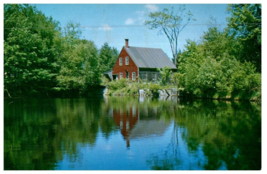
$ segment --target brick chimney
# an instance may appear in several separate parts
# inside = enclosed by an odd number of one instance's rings
[[[129,39],[125,39],[125,47],[128,48],[129,48],[129,44],[128,43]]]

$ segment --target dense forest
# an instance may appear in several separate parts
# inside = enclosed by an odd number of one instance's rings
[[[61,27],[59,22],[55,21],[50,17],[47,17],[33,6],[16,4],[4,4],[4,83],[5,97],[20,97],[24,95],[29,95],[33,96],[42,95],[69,92],[76,94],[86,92],[90,87],[99,85],[101,81],[101,73],[111,68],[118,55],[118,50],[110,47],[106,42],[99,50],[96,46],[93,41],[80,39],[81,33],[79,24],[69,22],[67,26]]]
[[[96,46],[93,41],[80,39],[82,34],[79,24],[70,22],[66,26],[62,27],[59,22],[54,21],[52,17],[47,17],[33,6],[29,5],[11,4],[4,4],[4,91],[5,97],[20,97],[23,95],[30,95],[34,96],[43,95],[54,95],[60,93],[70,93],[78,94],[84,93],[94,86],[98,86],[101,82],[102,73],[111,69],[119,53],[117,49],[111,47],[105,42],[99,50]],[[231,15],[228,19],[228,23],[227,27],[222,29],[217,25],[212,25],[202,36],[199,41],[194,41],[188,40],[184,50],[179,52],[177,56],[177,62],[178,72],[172,76],[172,83],[178,87],[184,95],[213,98],[225,97],[232,98],[250,98],[261,99],[261,4],[230,4],[227,10]]]
[[[184,94],[187,95],[209,98],[217,98],[252,99],[260,100],[261,96],[261,5],[259,4],[254,5],[248,4],[235,5],[228,5],[227,11],[232,15],[228,19],[228,25],[225,29],[221,29],[215,22],[204,34],[199,42],[195,42],[190,40],[187,41],[186,49],[178,54],[177,58],[178,66],[178,72],[175,76],[176,81],[178,81],[178,86],[182,89]]]

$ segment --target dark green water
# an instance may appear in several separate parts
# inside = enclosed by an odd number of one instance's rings
[[[23,99],[4,100],[4,170],[152,170],[158,169],[189,170],[261,170],[261,104],[251,103],[207,101],[208,100],[187,101],[172,99],[167,100],[127,97],[107,97],[109,98],[77,99]]]

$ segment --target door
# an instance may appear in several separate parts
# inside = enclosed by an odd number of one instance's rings
[[[113,75],[113,80],[118,80],[118,75]]]

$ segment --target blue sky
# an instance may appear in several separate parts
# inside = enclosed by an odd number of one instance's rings
[[[143,25],[144,21],[149,20],[148,13],[153,12],[160,11],[166,8],[170,9],[172,6],[176,12],[181,4],[35,4],[38,10],[42,11],[46,16],[50,16],[55,20],[60,22],[61,27],[65,27],[68,22],[71,21],[76,23],[80,23],[82,31],[81,39],[92,40],[99,49],[106,42],[112,47],[116,48],[120,51],[125,42],[124,39],[128,37],[130,46],[142,47],[161,48],[171,59],[171,50],[166,35],[159,35],[157,29],[151,30],[148,27]],[[198,41],[203,34],[208,28],[207,24],[211,17],[211,16],[216,19],[218,24],[222,24],[221,26],[222,30],[226,25],[226,17],[230,15],[226,12],[227,4],[185,4],[186,11],[190,11],[196,20],[190,24],[180,33],[179,40],[179,47],[182,51],[187,39]]]

